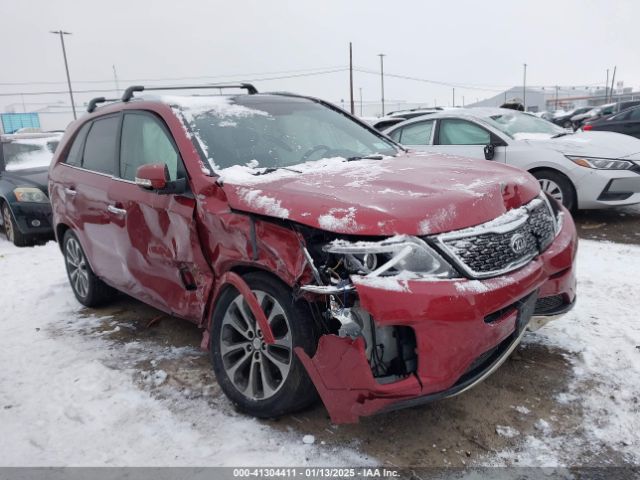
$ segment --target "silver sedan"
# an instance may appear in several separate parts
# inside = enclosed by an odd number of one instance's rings
[[[640,203],[640,140],[630,136],[609,132],[570,132],[533,115],[512,110],[495,108],[472,108],[453,110],[412,119],[393,126],[385,131],[391,138],[412,149],[430,152],[435,152],[502,162],[528,171],[537,178],[542,188],[570,209],[594,209]]]

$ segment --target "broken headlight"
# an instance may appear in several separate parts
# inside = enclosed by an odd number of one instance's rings
[[[365,241],[351,242],[343,240],[336,240],[325,246],[323,250],[340,258],[347,272],[351,274],[378,276],[402,275],[407,278],[416,277],[429,277],[450,278],[459,276],[451,265],[425,242],[419,238],[410,236],[397,236],[380,241]]]

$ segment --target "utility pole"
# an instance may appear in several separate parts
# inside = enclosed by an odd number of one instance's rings
[[[452,87],[452,107],[455,107],[455,87]]]
[[[462,96],[462,105],[464,109],[465,106],[465,98],[466,97]]]
[[[120,90],[118,78],[116,69],[115,65],[112,65],[113,72],[115,85],[116,89],[116,96],[119,96],[120,94]]]
[[[610,90],[610,101],[613,101],[613,91],[615,82],[615,78],[616,74],[617,66],[614,66],[611,85]]]
[[[69,71],[64,40],[64,35],[70,35],[72,33],[61,30],[56,31],[49,31],[53,34],[59,35],[61,43],[64,61],[67,79],[70,98],[73,112],[74,120],[78,118],[77,117],[74,99],[72,89]]]
[[[528,64],[524,63],[524,69],[523,88],[523,105],[525,112],[526,110],[526,81],[527,65]]]
[[[385,114],[384,90],[384,70],[383,59],[385,55],[386,54],[377,54],[380,58],[380,64],[381,86],[381,98],[382,116],[386,115]]]
[[[359,91],[360,109],[360,116],[363,116],[363,106],[362,91],[362,87],[359,87]]]
[[[608,91],[609,79],[609,69],[606,70],[607,74],[607,75],[605,87],[605,103],[609,102],[608,101],[608,97],[609,89]]]
[[[354,103],[353,80],[353,73],[352,44],[353,43],[349,42],[349,65],[350,87],[350,112],[353,116],[355,114]]]
[[[559,86],[556,85],[555,89],[556,91],[555,106],[555,110],[559,109],[558,108],[558,102]]]

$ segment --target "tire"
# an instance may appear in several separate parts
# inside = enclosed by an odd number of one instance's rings
[[[94,274],[86,258],[86,256],[77,237],[71,230],[67,230],[63,238],[63,251],[67,273],[74,295],[80,303],[88,307],[95,307],[108,303],[115,295],[115,290],[107,285]]]
[[[564,174],[551,170],[540,170],[532,173],[538,181],[542,190],[548,193],[562,203],[568,210],[572,211],[576,209],[577,205],[575,188],[569,179]]]
[[[1,202],[1,212],[3,219],[3,226],[5,234],[8,240],[18,247],[23,247],[32,245],[33,241],[32,237],[23,234],[19,229],[16,223],[8,203],[4,202]]]
[[[569,129],[569,128],[573,129],[573,123],[570,121],[565,121],[563,125],[563,128]]]
[[[254,318],[240,293],[233,287],[226,288],[218,300],[213,314],[210,347],[212,366],[220,387],[227,396],[241,411],[260,418],[271,418],[301,410],[316,401],[318,396],[314,386],[294,351],[293,347],[302,347],[310,356],[315,352],[318,336],[308,305],[302,302],[294,302],[291,290],[277,279],[263,272],[254,272],[243,277],[260,302],[272,328],[277,344],[289,346],[288,350],[282,346],[265,346]]]

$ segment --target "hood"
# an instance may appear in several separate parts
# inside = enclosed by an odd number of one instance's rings
[[[614,158],[625,158],[640,153],[640,139],[626,135],[612,132],[589,131],[587,132],[579,131],[575,133],[556,138],[550,138],[550,136],[545,134],[529,134],[519,134],[516,139],[520,142],[524,142],[532,146],[539,148],[546,148],[555,150],[565,155],[583,155],[589,157]]]
[[[484,223],[533,199],[540,192],[536,180],[526,172],[500,164],[441,154],[410,153],[378,160],[363,160],[348,162],[340,158],[320,160],[290,167],[298,171],[280,170],[256,176],[255,171],[247,167],[235,166],[222,171],[221,178],[229,204],[237,210],[289,220],[334,233],[374,236],[388,236],[398,234],[425,235],[460,229]]]
[[[48,167],[40,167],[38,168],[33,168],[17,170],[7,170],[2,173],[2,178],[10,182],[16,186],[30,186],[39,188],[46,193],[47,191]]]

